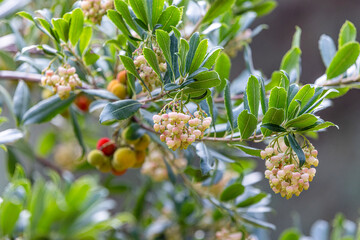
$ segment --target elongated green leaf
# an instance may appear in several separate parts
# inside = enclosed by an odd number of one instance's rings
[[[248,81],[246,89],[248,103],[250,110],[251,113],[257,118],[259,110],[260,100],[260,85],[258,80],[255,76],[251,75]]]
[[[241,183],[235,183],[229,186],[224,189],[220,196],[220,200],[223,201],[229,201],[234,199],[241,195],[244,192],[245,188]]]
[[[189,44],[185,39],[181,39],[180,42],[179,56],[180,70],[182,76],[184,76],[186,71],[186,62],[187,56],[189,49]]]
[[[360,46],[358,42],[349,42],[341,47],[337,52],[333,58],[329,66],[326,71],[327,79],[331,79],[336,77],[343,73],[356,62],[360,52]]]
[[[240,149],[244,152],[250,155],[260,157],[260,152],[263,150],[254,148],[248,146],[237,144],[233,144],[230,146],[233,146]]]
[[[202,21],[202,23],[208,23],[212,21],[230,9],[231,9],[231,7],[235,2],[235,0],[214,0],[209,9],[206,13]]]
[[[357,31],[354,25],[354,24],[349,21],[346,21],[341,28],[339,35],[338,44],[339,49],[344,45],[349,42],[352,42],[356,40]]]
[[[208,69],[212,68],[212,67],[215,63],[218,58],[220,53],[222,49],[221,47],[216,47],[212,49],[206,54],[205,58],[200,66],[200,67],[204,67]]]
[[[338,126],[331,122],[318,122],[318,124],[314,124],[314,126],[307,127],[303,129],[299,129],[299,131],[317,131],[333,126],[337,128],[339,128]]]
[[[84,60],[86,65],[88,66],[96,63],[97,61],[100,57],[99,55],[91,51],[91,49],[88,49],[83,57]]]
[[[129,10],[129,8],[127,4],[122,0],[115,0],[115,6],[116,10],[120,13],[123,19],[124,19],[128,26],[129,26],[135,31],[139,34],[137,27],[133,19]]]
[[[300,240],[301,236],[301,233],[296,229],[290,229],[286,230],[280,235],[279,240]]]
[[[296,47],[292,48],[284,55],[284,56],[281,63],[280,69],[285,71],[290,74],[293,70],[296,70],[297,75],[296,78],[299,79],[300,75],[300,62],[301,52],[300,48]]]
[[[146,46],[143,50],[144,56],[146,60],[148,63],[156,73],[159,77],[160,79],[162,78],[158,62],[155,52],[149,48],[146,48]]]
[[[284,120],[285,116],[285,113],[283,109],[273,108],[269,108],[269,109],[264,116],[263,121],[262,119],[263,124],[268,124],[281,125]],[[270,136],[272,132],[272,131],[266,128],[262,127],[261,130],[264,136]]]
[[[6,129],[8,130],[1,131],[0,134],[0,145],[4,144],[8,144],[13,143],[22,138],[23,138],[24,134],[19,130],[17,129]]]
[[[266,124],[262,124],[261,127],[261,128],[265,128],[270,130],[274,132],[286,132],[286,129],[278,125],[270,123],[264,123]]]
[[[189,43],[189,50],[186,57],[186,72],[189,72],[194,56],[200,42],[200,38],[199,33],[194,33],[191,37]]]
[[[113,10],[108,10],[107,13],[107,15],[109,18],[115,25],[127,38],[128,39],[133,40],[128,36],[131,36],[131,34],[125,23],[123,18],[122,17],[117,11]]]
[[[148,25],[147,15],[145,7],[146,7],[146,2],[143,0],[129,0],[129,3],[135,14],[139,19],[147,25]]]
[[[152,0],[152,26],[155,26],[157,24],[160,17],[162,13],[164,6],[165,1],[163,0]]]
[[[117,120],[123,120],[128,118],[132,116],[139,110],[142,105],[142,104],[137,101],[133,100],[121,100],[116,102],[107,104],[100,115],[100,123],[104,124],[108,124],[113,122]]]
[[[306,160],[305,155],[302,149],[296,139],[294,135],[293,134],[289,134],[288,137],[290,145],[293,150],[297,155],[299,159],[299,165],[300,167],[304,164]]]
[[[221,82],[220,86],[217,87],[217,90],[220,91],[223,89],[224,89],[226,83],[226,79],[229,79],[230,75],[231,65],[231,60],[229,56],[225,53],[221,53],[219,57],[217,59],[215,64],[214,69],[219,74]]]
[[[213,163],[214,165],[214,160],[212,156],[210,154],[204,142],[201,142],[196,145],[196,152],[197,154],[200,158],[200,166],[201,172],[203,175],[207,175],[210,171],[212,168]]]
[[[150,92],[149,88],[148,87],[140,76],[137,71],[134,63],[132,59],[126,56],[120,55],[119,57],[125,68],[128,72],[141,81],[148,91]]]
[[[230,83],[227,79],[224,93],[224,102],[227,114],[227,116],[232,132],[234,129],[234,120],[232,108],[232,105],[230,91]]]
[[[307,103],[313,96],[315,92],[315,88],[308,84],[304,86],[299,90],[290,103],[290,104],[288,108],[288,112],[287,116],[293,116],[297,105],[298,105],[299,100],[301,103],[300,108],[304,107]]]
[[[301,33],[302,31],[300,27],[296,26],[296,31],[293,37],[292,44],[293,49],[295,47],[300,48]]]
[[[176,27],[179,22],[180,22],[182,15],[182,9],[178,9],[180,8],[174,6],[170,6],[164,11],[162,13],[158,20],[157,24],[163,25],[160,27],[165,31],[170,32],[172,29],[172,27]]]
[[[257,125],[257,118],[252,114],[247,111],[249,110],[244,110],[239,114],[238,119],[238,127],[240,131],[241,138],[244,140],[248,139],[253,133],[256,129]]]
[[[52,19],[52,23],[56,31],[60,38],[61,39],[65,42],[68,42],[69,38],[69,23],[63,19]]]
[[[199,43],[198,48],[197,48],[193,59],[189,70],[189,74],[190,74],[197,70],[200,66],[206,55],[207,50],[208,46],[208,41],[206,38]]]
[[[163,53],[165,58],[171,67],[172,65],[172,61],[170,47],[170,37],[168,33],[162,30],[158,29],[157,31],[156,29],[156,38],[159,45]]]
[[[13,199],[4,199],[4,200],[0,206],[0,235],[5,236],[10,235],[14,229],[19,217],[22,210],[22,206],[20,202],[15,200],[11,201]]]
[[[82,156],[84,156],[86,152],[86,146],[84,142],[82,133],[80,127],[80,126],[77,119],[76,113],[73,108],[70,108],[70,112],[71,120],[73,126],[73,130],[77,140],[82,149]]]
[[[74,10],[73,11],[71,15],[71,19],[69,33],[69,39],[72,45],[75,46],[77,42],[78,42],[83,30],[84,18],[84,16],[82,10],[79,8],[78,8]]]
[[[25,113],[23,117],[23,121],[24,125],[32,124],[37,123],[41,123],[49,121],[58,114],[62,112],[72,103],[75,98],[75,94],[71,94],[71,95],[68,99],[62,100],[56,95],[42,101],[32,107]]]
[[[285,124],[285,127],[304,128],[310,126],[314,124],[318,121],[318,118],[311,114],[307,113],[308,114],[304,114],[296,118],[289,121]]]
[[[203,72],[199,74],[194,77],[195,80],[196,81],[188,85],[188,87],[196,89],[208,89],[212,87],[218,86],[220,83],[219,75],[214,71],[211,71],[207,72]],[[189,81],[191,80],[186,80]]]
[[[16,116],[19,123],[21,122],[23,116],[28,109],[30,104],[30,93],[29,89],[27,85],[24,81],[20,81],[18,84],[18,85],[14,94],[13,102],[14,108],[14,113]]]
[[[268,111],[268,99],[266,97],[265,83],[264,79],[260,76],[257,77],[260,84],[260,98],[262,111],[263,115]]]
[[[242,208],[250,206],[255,204],[259,202],[268,195],[265,193],[260,193],[256,195],[248,198],[241,202],[236,205],[238,207]]]
[[[86,27],[84,27],[83,31],[80,37],[79,48],[81,56],[87,49],[90,43],[92,36],[92,27],[88,26]]]
[[[315,92],[311,99],[307,102],[305,106],[304,105],[299,113],[299,115],[300,115],[304,113],[309,111],[308,110],[312,107],[315,102],[317,102],[317,99],[318,101],[320,97],[323,92],[323,87],[317,87],[315,90]]]
[[[287,93],[285,89],[281,87],[274,87],[271,91],[269,99],[269,108],[276,108],[285,109],[287,97]]]

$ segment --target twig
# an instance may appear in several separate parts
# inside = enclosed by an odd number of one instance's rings
[[[32,82],[36,83],[41,82],[41,79],[42,75],[38,74],[30,73],[15,71],[0,71],[0,79],[11,80],[16,80],[14,81],[23,80],[27,82]]]
[[[61,176],[63,172],[63,170],[58,166],[52,162],[45,159],[41,157],[38,157],[37,155],[36,159],[40,164],[51,169],[55,171]]]

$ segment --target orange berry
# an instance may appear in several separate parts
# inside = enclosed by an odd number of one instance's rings
[[[130,168],[134,166],[136,162],[136,156],[135,151],[128,147],[122,147],[124,148],[119,148],[119,149],[115,151],[112,162],[113,168],[117,171],[122,171],[126,169]]]
[[[107,90],[111,92],[112,92],[113,87],[118,84],[118,81],[117,80],[114,80],[110,81],[110,82],[107,87]]]
[[[135,168],[140,168],[143,164],[145,160],[146,156],[146,152],[144,151],[136,151],[136,162],[134,166],[132,167]]]
[[[127,72],[128,71],[124,70],[122,71],[117,74],[117,78],[118,82],[123,84],[126,85],[127,83]]]
[[[113,87],[111,92],[116,96],[121,99],[125,99],[127,94],[126,88],[124,84],[119,83],[117,84]]]
[[[127,171],[127,169],[126,169],[122,171],[117,171],[113,169],[112,170],[113,175],[120,176],[126,173]]]

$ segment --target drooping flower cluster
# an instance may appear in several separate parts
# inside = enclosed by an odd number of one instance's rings
[[[178,171],[184,169],[187,165],[187,159],[180,157],[176,157],[168,151],[164,151],[155,144],[151,144],[149,147],[149,154],[146,159],[141,169],[141,173],[150,177],[156,182],[160,182],[168,179],[168,172],[164,160],[170,162],[174,166],[172,170],[176,175]]]
[[[81,3],[81,7],[83,11],[86,18],[95,24],[100,24],[103,16],[106,14],[107,10],[113,8],[113,1],[111,0],[82,0]]]
[[[161,80],[160,78],[147,62],[144,56],[141,48],[140,48],[136,50],[135,49],[134,56],[135,56],[134,63],[140,76],[150,91],[154,90],[156,88],[161,86]],[[153,49],[156,55],[159,66],[161,72],[165,72],[167,68],[166,63],[166,61],[162,52],[160,48],[158,47],[153,47]],[[142,82],[139,83],[143,86],[143,91],[147,90],[146,89]]]
[[[242,239],[243,235],[240,231],[233,231],[235,230],[230,231],[230,230],[224,227],[221,230],[216,232],[216,239],[219,240],[238,240]]]
[[[42,77],[41,82],[43,86],[49,86],[53,87],[53,91],[58,94],[61,99],[65,99],[69,97],[71,91],[78,87],[82,86],[82,82],[81,81],[76,73],[76,69],[67,64],[66,65],[60,66],[55,73],[53,70],[48,70],[45,72],[45,76]]]
[[[156,115],[153,116],[154,126],[154,130],[161,133],[160,140],[166,143],[170,149],[175,150],[179,148],[182,149],[186,149],[190,145],[197,139],[201,139],[204,135],[205,130],[209,128],[212,121],[212,117],[207,117],[205,112],[201,111],[197,111],[192,115],[188,114],[180,113],[173,111],[173,112]]]
[[[280,193],[282,197],[290,198],[294,195],[299,196],[302,191],[309,189],[309,184],[314,178],[316,171],[314,167],[318,166],[317,151],[310,142],[305,146],[302,149],[305,154],[306,160],[302,167],[299,166],[299,160],[295,152],[284,143],[283,139],[279,139],[276,143],[272,145],[271,144],[261,152],[261,157],[266,160],[265,164],[267,169],[265,172],[265,177],[269,180],[270,186],[275,193]]]

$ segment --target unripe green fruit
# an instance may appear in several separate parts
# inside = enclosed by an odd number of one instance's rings
[[[118,171],[122,171],[126,169],[130,168],[134,166],[136,162],[136,156],[135,151],[128,147],[122,147],[124,148],[119,148],[114,154],[112,162],[113,168]]]
[[[149,145],[151,140],[150,137],[146,134],[145,133],[135,145],[135,150],[138,151],[145,151]]]
[[[146,156],[146,152],[144,151],[136,151],[136,162],[134,166],[132,167],[135,168],[140,168],[143,164],[145,160]]]
[[[94,166],[98,166],[102,164],[106,161],[106,158],[102,151],[95,149],[90,152],[87,157],[87,161],[90,162],[88,163]]]
[[[136,139],[129,139],[127,135],[128,135],[128,131],[130,130],[130,127],[125,128],[122,132],[122,139],[127,140],[125,141],[129,144],[137,144],[139,142],[140,138]]]
[[[105,161],[101,164],[97,166],[97,169],[100,171],[104,173],[107,173],[111,171],[112,169],[111,163],[110,158],[109,160],[106,156],[105,158]]]

